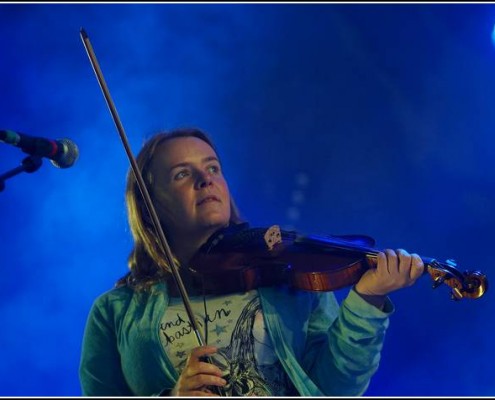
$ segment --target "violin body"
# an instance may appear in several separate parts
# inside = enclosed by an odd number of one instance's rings
[[[304,236],[292,231],[281,231],[277,225],[267,228],[249,228],[247,224],[239,224],[220,231],[211,237],[192,259],[189,268],[194,283],[203,293],[220,295],[236,292],[242,292],[266,286],[287,285],[296,289],[312,291],[334,291],[355,284],[367,270],[376,266],[376,256],[379,251],[373,248],[375,242],[372,238],[362,235],[330,236]],[[456,270],[452,262],[440,263],[434,259],[421,257],[425,264],[425,273],[429,273],[433,280],[434,288],[444,283],[452,288],[452,298],[457,300],[464,297],[473,298],[481,297],[487,291],[487,278],[478,271],[462,274]]]
[[[272,286],[285,284],[298,289],[314,291],[332,291],[354,284],[369,267],[361,257],[348,254],[338,254],[335,248],[313,247],[295,241],[292,232],[280,232],[276,227],[247,229],[245,224],[241,227],[236,227],[235,232],[224,230],[211,239],[200,250],[192,260],[189,269],[195,278],[196,286],[200,286],[207,294],[223,294],[246,291],[265,286]],[[329,252],[333,253],[330,260]]]
[[[265,286],[272,286],[286,284],[298,289],[314,291],[333,291],[356,283],[369,267],[366,261],[361,258],[334,254],[330,265],[327,254],[321,253],[308,253],[296,246],[282,245],[271,251],[260,250],[249,253],[238,251],[234,251],[226,253],[217,252],[199,255],[192,260],[190,270],[196,278],[196,286],[200,286],[209,294],[223,294],[246,291]],[[327,263],[322,265],[322,257],[327,258]]]

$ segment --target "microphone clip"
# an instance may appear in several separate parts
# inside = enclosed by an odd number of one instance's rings
[[[21,161],[21,165],[1,175],[0,176],[0,193],[5,189],[5,180],[14,176],[22,172],[31,173],[37,171],[41,167],[42,163],[42,157],[35,155],[29,155]]]

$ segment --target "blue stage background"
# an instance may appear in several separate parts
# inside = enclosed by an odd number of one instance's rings
[[[305,233],[336,234],[359,233],[375,237],[378,248],[403,248],[429,257],[457,259],[460,270],[479,270],[493,279],[495,203],[495,50],[492,40],[495,6],[491,4],[66,4],[0,4],[0,128],[56,139],[67,137],[79,145],[80,156],[73,168],[57,169],[46,159],[39,171],[10,178],[0,196],[0,313],[1,319],[0,396],[80,396],[77,372],[84,324],[92,301],[127,271],[126,260],[131,247],[123,196],[128,161],[79,36],[81,26],[88,32],[135,155],[146,137],[159,130],[194,125],[207,131],[218,145],[230,186],[244,216],[255,226],[279,225]],[[450,301],[448,286],[432,290],[429,277],[424,277],[413,287],[391,294],[396,309],[388,331],[380,367],[366,394],[372,396],[495,396],[493,373],[495,312],[492,292],[477,300]],[[0,174],[19,165],[25,155],[18,149],[0,142]],[[337,292],[340,299],[348,289]]]

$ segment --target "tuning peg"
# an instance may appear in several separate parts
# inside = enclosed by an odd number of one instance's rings
[[[434,289],[438,288],[445,280],[445,276],[439,276],[433,281],[432,288]]]
[[[457,290],[454,289],[451,293],[451,300],[458,301],[463,297],[461,293]],[[456,294],[457,292],[457,296]]]

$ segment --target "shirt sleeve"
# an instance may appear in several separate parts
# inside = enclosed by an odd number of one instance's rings
[[[318,296],[319,300],[311,316],[308,327],[308,337],[304,359],[305,368],[311,378],[327,396],[358,396],[363,394],[369,385],[371,378],[378,368],[386,330],[389,323],[389,316],[394,312],[394,308],[388,297],[382,310],[368,303],[352,289],[339,307],[333,295],[325,293]]]
[[[91,309],[86,324],[83,338],[81,359],[79,369],[79,375],[83,396],[131,396],[133,394],[127,384],[122,371],[119,351],[117,345],[117,341],[116,332],[112,309],[109,304],[108,298],[103,296],[96,300]]]

